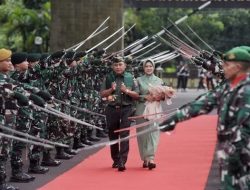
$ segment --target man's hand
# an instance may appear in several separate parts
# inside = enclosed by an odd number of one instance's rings
[[[28,106],[29,104],[29,99],[24,95],[18,92],[14,92],[13,97],[14,98],[15,98],[20,106]]]
[[[124,92],[122,93],[126,94],[128,89],[127,88],[124,83],[122,83],[120,88],[121,92]]]
[[[111,85],[112,90],[115,91],[116,90],[116,86],[117,86],[115,82],[114,81]]]
[[[44,99],[34,94],[31,94],[29,97],[29,99],[33,101],[34,104],[40,106],[41,107],[45,107],[46,101],[45,103]]]
[[[52,96],[49,92],[42,90],[37,93],[35,94],[37,95],[44,99],[46,101],[50,101],[52,98]]]

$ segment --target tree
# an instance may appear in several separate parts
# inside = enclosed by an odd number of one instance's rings
[[[48,51],[49,30],[49,26],[51,18],[50,15],[50,1],[40,5],[42,9],[29,9],[25,7],[22,0],[5,0],[4,4],[0,5],[0,13],[1,11],[0,20],[1,25],[0,34],[0,38],[2,46],[6,46],[11,49],[18,51],[26,51],[33,52],[35,47],[34,40],[36,36],[41,36],[44,42],[42,45],[40,51]]]
[[[186,20],[178,26],[183,32],[203,49],[207,49],[207,47],[187,28],[186,23],[206,42],[215,49],[221,51],[227,50],[234,46],[245,44],[250,44],[250,39],[246,37],[250,30],[250,10],[246,9],[204,9],[206,10],[197,13],[191,16]],[[175,21],[191,12],[191,9],[169,8],[147,8],[141,9],[127,8],[124,13],[125,22],[125,26],[128,27],[135,23],[137,24],[135,28],[133,33],[130,33],[130,36],[125,39],[128,41],[124,42],[128,44],[139,38],[141,38],[147,35],[153,35],[162,30],[162,26],[166,27],[170,25],[168,19]],[[170,31],[176,35],[182,40],[186,41],[184,36],[182,35],[173,27]]]

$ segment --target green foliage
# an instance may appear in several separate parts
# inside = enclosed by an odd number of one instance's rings
[[[30,51],[28,52],[37,51],[47,51],[48,47],[47,46],[47,42],[49,38],[49,26],[51,18],[50,13],[50,2],[45,2],[38,4],[41,9],[30,9],[26,7],[22,0],[6,0],[0,7],[0,13],[1,11],[0,20],[1,25],[0,32],[0,38],[1,46],[9,48],[18,51]],[[44,42],[39,48],[34,44],[34,40],[36,36],[42,37]],[[28,4],[28,0],[24,1]]]
[[[198,12],[190,17],[186,20],[177,26],[190,38],[190,39],[202,49],[208,49],[208,47],[191,32],[186,25],[187,23],[201,38],[201,39],[211,46],[212,48],[220,51],[224,51],[232,47],[239,45],[245,45],[250,44],[250,38],[247,37],[250,31],[250,9],[205,9],[204,11]],[[137,24],[133,32],[130,36],[125,39],[125,44],[128,44],[135,40],[146,36],[147,35],[153,35],[162,30],[162,26],[166,27],[171,25],[168,19],[171,19],[173,22],[186,15],[190,13],[193,9],[167,8],[151,8],[139,9],[127,8],[124,14],[125,22],[125,26],[128,27],[135,23]],[[169,30],[184,41],[187,42],[184,36],[176,29],[173,27]]]

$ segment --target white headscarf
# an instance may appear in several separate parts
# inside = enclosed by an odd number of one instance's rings
[[[143,69],[148,61],[149,62],[150,62],[155,69],[155,64],[153,59],[146,59],[143,63]]]

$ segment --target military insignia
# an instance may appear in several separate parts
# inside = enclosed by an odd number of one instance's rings
[[[235,54],[232,53],[230,54],[226,57],[230,60],[232,60],[236,58]]]

